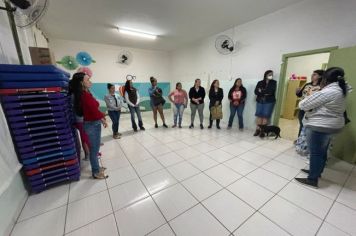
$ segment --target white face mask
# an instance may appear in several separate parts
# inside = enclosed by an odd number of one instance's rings
[[[268,80],[272,80],[273,79],[273,75],[271,75],[267,76],[267,78]]]

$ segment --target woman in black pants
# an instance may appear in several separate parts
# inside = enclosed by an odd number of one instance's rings
[[[219,82],[218,80],[214,80],[211,85],[210,87],[209,94],[210,103],[209,104],[209,109],[210,109],[215,106],[218,106],[222,104],[223,97],[224,97],[223,93],[223,89],[219,87]],[[208,127],[209,129],[212,128],[213,121],[211,111],[210,114],[210,123]],[[220,129],[220,119],[216,119],[216,125],[217,129]]]
[[[303,100],[309,95],[313,94],[312,93],[320,90],[320,84],[322,79],[323,73],[324,75],[324,70],[315,70],[312,75],[311,78],[311,82],[305,84],[302,88],[298,88],[295,95]],[[298,137],[300,136],[301,131],[303,127],[303,123],[302,123],[305,113],[306,112],[300,109],[298,115],[299,122],[300,126],[299,128]]]

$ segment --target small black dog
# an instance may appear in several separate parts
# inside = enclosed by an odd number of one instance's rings
[[[270,133],[273,133],[275,135],[275,139],[277,139],[279,137],[281,138],[280,134],[281,130],[278,126],[275,126],[272,125],[268,126],[264,126],[262,129],[262,133],[263,131],[266,135],[268,137]]]

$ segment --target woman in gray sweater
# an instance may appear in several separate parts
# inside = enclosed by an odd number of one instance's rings
[[[295,178],[299,183],[316,188],[318,187],[318,179],[321,175],[325,166],[327,158],[327,152],[330,141],[332,135],[341,131],[345,124],[344,114],[346,107],[346,101],[347,87],[344,78],[344,72],[342,68],[334,67],[325,71],[321,84],[322,90],[318,91],[307,97],[299,103],[299,108],[306,112],[303,122],[303,124],[306,128],[307,143],[310,154],[310,163],[309,170],[303,169],[301,170],[308,174],[308,178]]]
[[[116,94],[115,93],[115,87],[114,85],[109,83],[108,85],[107,83],[108,92],[109,92],[104,98],[107,107],[108,113],[109,116],[112,121],[113,138],[116,139],[120,139],[122,135],[118,132],[119,130],[119,122],[121,111],[122,103],[122,99]]]

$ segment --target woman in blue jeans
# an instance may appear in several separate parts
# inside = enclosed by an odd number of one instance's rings
[[[115,86],[112,84],[108,83],[107,85],[108,91],[109,92],[104,98],[107,107],[108,113],[109,116],[112,121],[113,138],[116,139],[120,139],[122,135],[118,132],[119,130],[119,121],[121,113],[122,101],[122,100],[115,92]]]
[[[334,67],[325,71],[321,84],[321,90],[307,97],[299,103],[299,108],[306,112],[303,124],[306,128],[307,143],[310,154],[310,159],[309,170],[303,168],[302,171],[308,174],[308,178],[295,178],[299,183],[316,188],[318,187],[318,179],[322,174],[326,164],[328,147],[330,143],[331,136],[341,131],[345,124],[344,114],[346,106],[345,100],[346,102],[347,87],[344,78],[344,72],[342,68]]]
[[[272,115],[276,99],[275,95],[277,87],[277,82],[273,78],[273,70],[267,70],[264,74],[263,80],[259,81],[256,86],[254,91],[256,96],[256,114],[255,112],[257,126],[255,131],[254,136],[258,136],[262,138],[265,137],[265,132],[263,131]]]
[[[136,113],[140,130],[144,130],[141,114],[139,105],[140,101],[140,97],[137,89],[133,87],[133,85],[132,80],[127,80],[125,86],[125,93],[124,91],[125,100],[128,105],[129,110],[131,115],[131,121],[134,132],[137,132],[137,125],[135,119],[135,113]]]
[[[228,94],[228,98],[230,102],[230,114],[228,126],[229,130],[232,126],[235,115],[237,113],[239,124],[239,130],[243,130],[244,126],[243,119],[243,112],[245,105],[245,100],[247,96],[247,92],[245,88],[242,83],[242,79],[241,78],[237,78],[234,83]]]
[[[90,80],[89,81],[89,76],[83,73],[79,72],[74,74],[71,83],[71,87],[73,91],[74,97],[74,107],[75,113],[79,116],[83,116],[84,122],[84,130],[88,137],[89,141],[89,157],[92,170],[92,175],[94,179],[104,179],[108,177],[104,172],[106,168],[99,166],[98,155],[100,147],[101,139],[101,125],[103,125],[106,129],[107,125],[104,114],[99,110],[99,103],[92,95],[89,90],[92,84]]]

